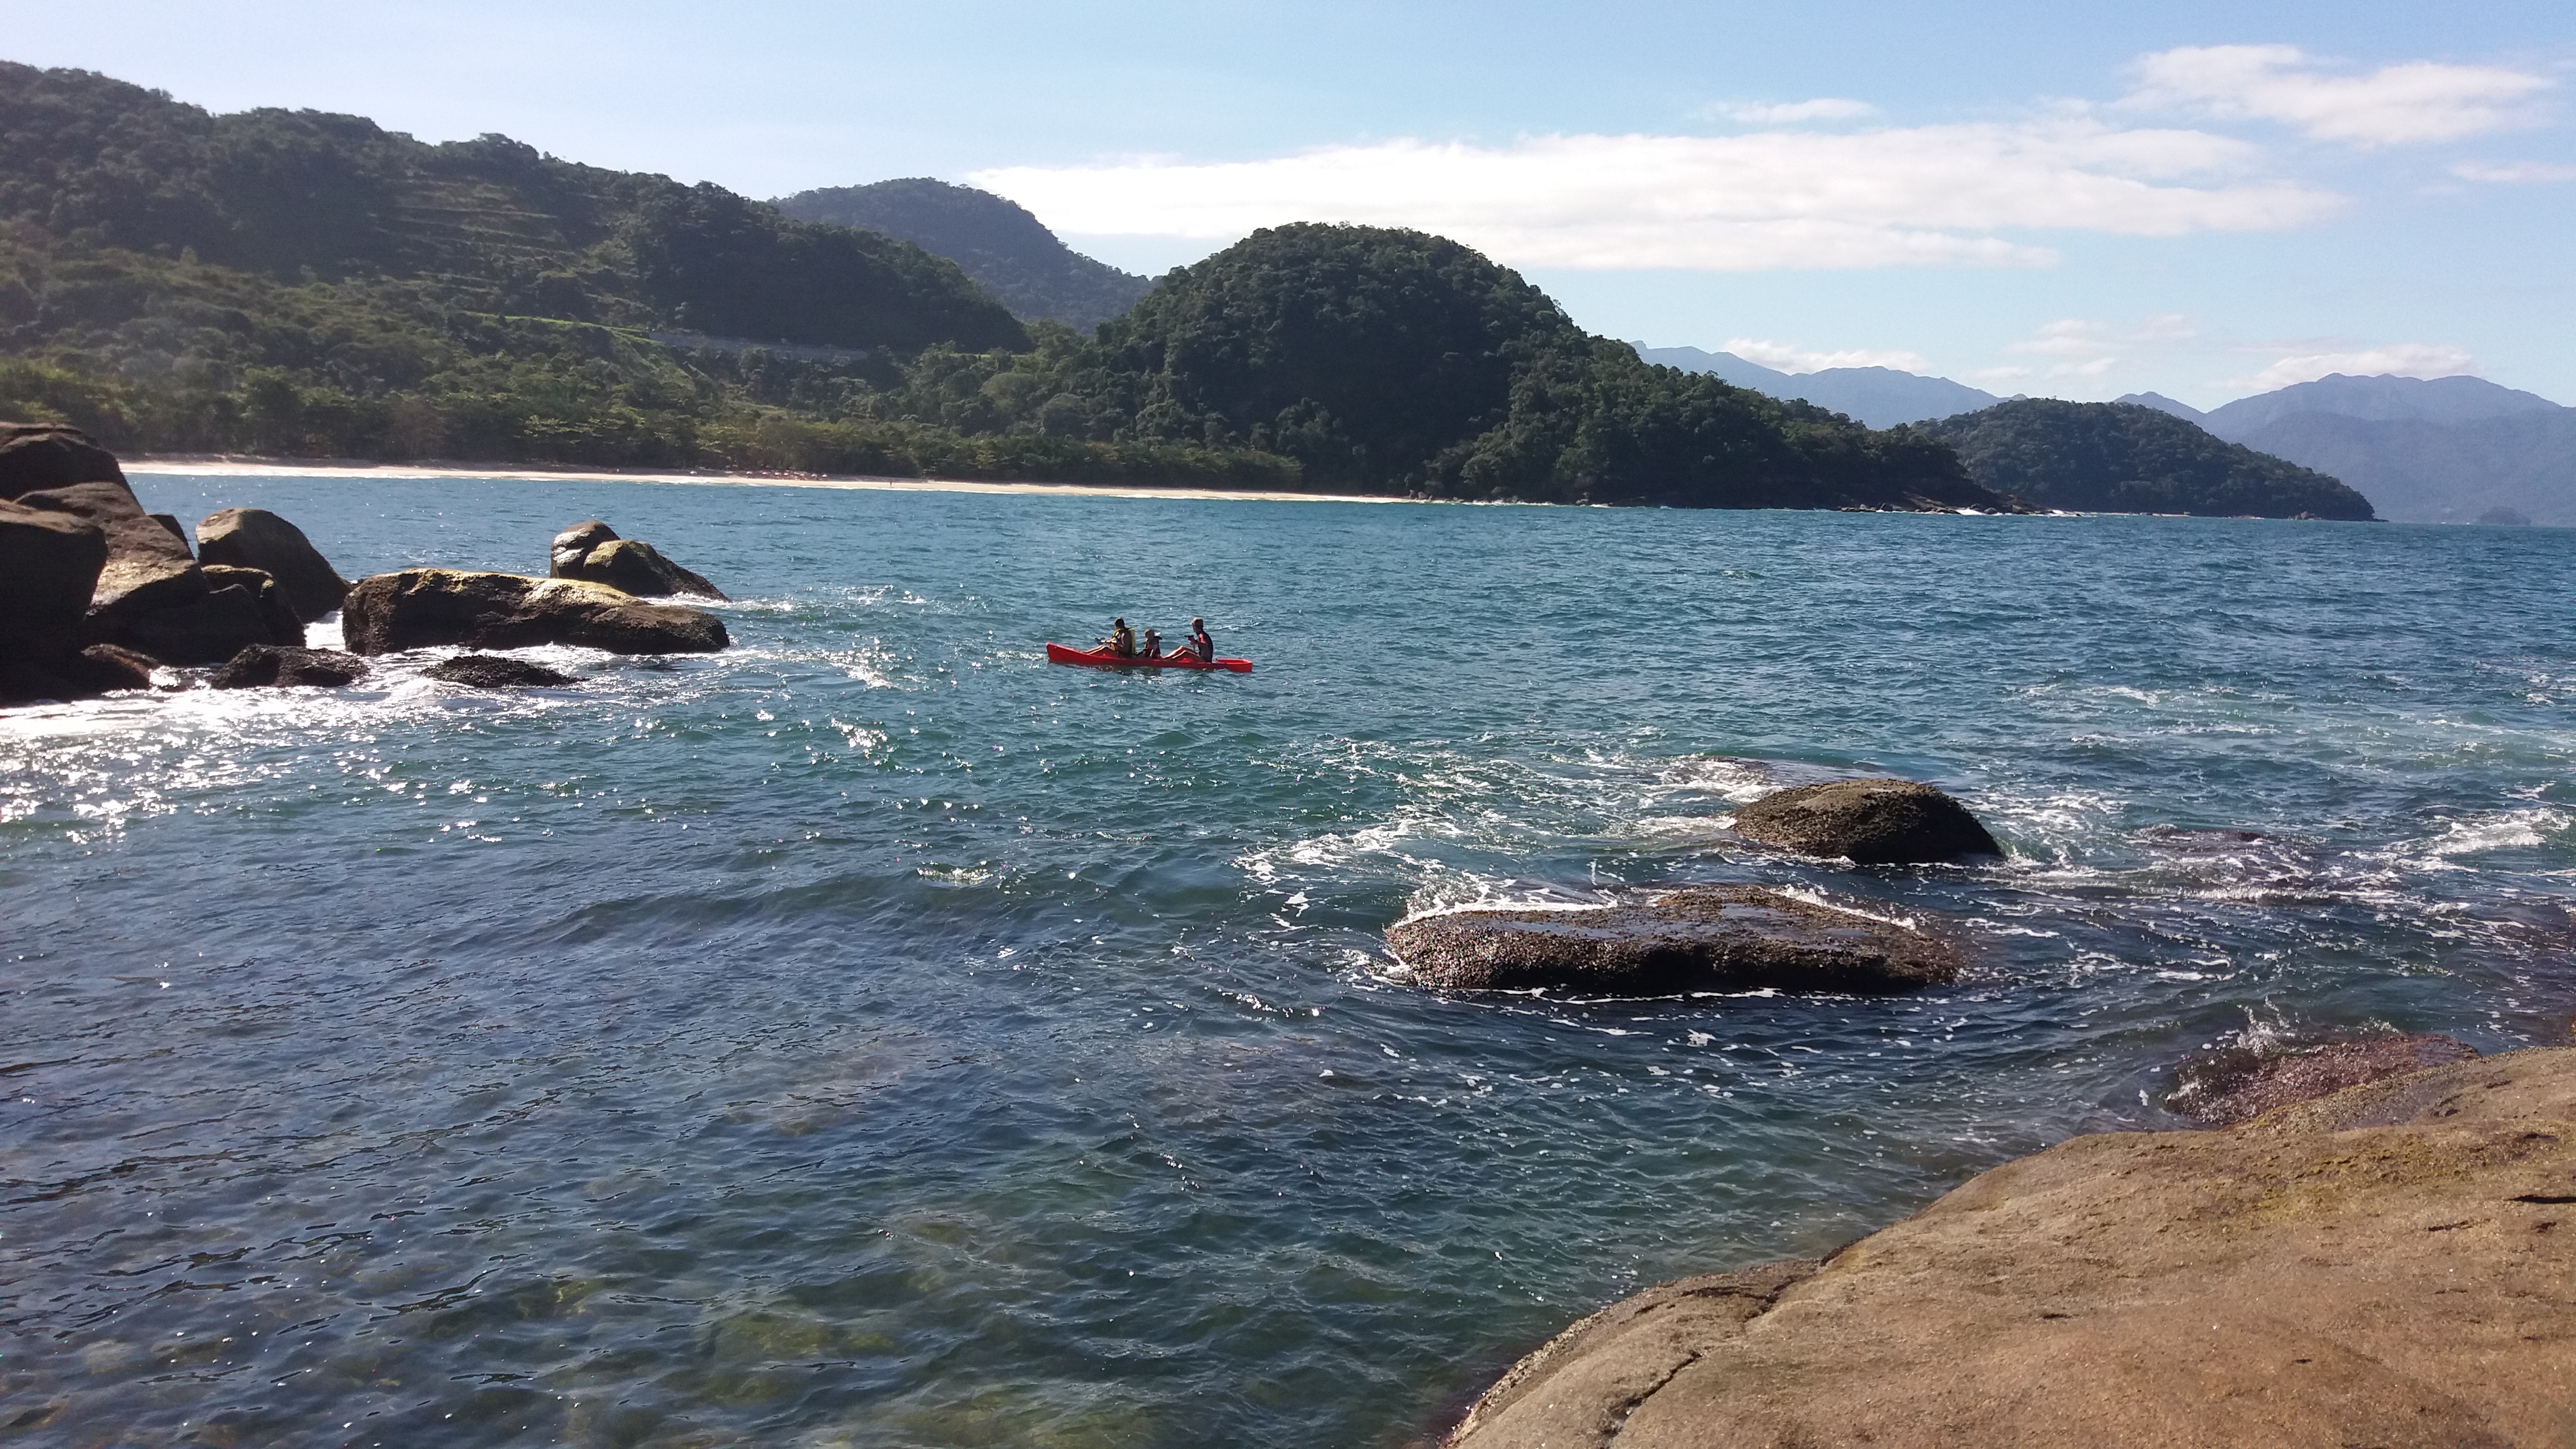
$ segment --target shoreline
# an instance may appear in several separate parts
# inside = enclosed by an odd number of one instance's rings
[[[169,476],[297,476],[352,479],[478,479],[508,481],[594,481],[693,486],[807,488],[860,491],[977,493],[1002,495],[1212,501],[1315,502],[1381,504],[1445,504],[1453,501],[1400,496],[1103,484],[1088,484],[784,473],[556,468],[503,465],[488,467],[446,463],[375,463],[359,460],[270,459],[232,455],[144,456],[123,460],[127,473]]]

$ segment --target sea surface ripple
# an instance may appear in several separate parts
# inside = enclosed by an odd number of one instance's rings
[[[487,695],[433,683],[404,655],[352,690],[197,692],[0,713],[0,1437],[52,1444],[1390,1446],[1418,1441],[1509,1361],[1578,1315],[1649,1281],[1831,1249],[2002,1160],[2085,1130],[2164,1126],[2163,1074],[2199,1047],[2272,1034],[2401,1026],[2500,1048],[2565,1037],[2576,829],[2576,532],[2132,518],[1986,518],[1137,500],[474,480],[139,476],[146,505],[190,518],[228,504],[286,513],[351,576],[419,563],[540,571],[553,531],[602,516],[727,587],[731,651],[672,660],[528,650],[588,677],[576,688]],[[1639,1003],[1432,995],[1390,980],[1379,933],[1410,911],[1477,900],[1599,900],[1622,885],[1764,881],[1960,924],[1977,964],[1958,986],[1896,1001],[1740,996]],[[1967,798],[2014,851],[1989,867],[1866,871],[1757,853],[1723,833],[1733,806],[1779,784],[1868,771],[1927,778]],[[1041,644],[1095,638],[1115,612],[1174,636],[1199,612],[1252,676],[1129,676],[1048,666]]]

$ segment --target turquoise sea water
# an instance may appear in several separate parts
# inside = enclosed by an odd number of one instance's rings
[[[199,693],[0,713],[0,1438],[53,1444],[1389,1446],[1413,1442],[1565,1321],[1653,1280],[1832,1248],[1987,1167],[2079,1131],[2173,1124],[2156,1103],[2170,1065],[2210,1042],[2380,1025],[2455,1033],[2488,1050],[2563,1036],[2576,1001],[2568,895],[2576,861],[2576,532],[2128,518],[2036,519],[1119,500],[552,482],[137,477],[146,505],[190,518],[232,503],[285,512],[351,576],[416,563],[541,571],[550,534],[589,516],[653,541],[734,592],[727,654],[661,661],[530,650],[590,676],[578,689],[493,695],[431,684],[403,657],[354,690]],[[1952,925],[1977,962],[1959,986],[1908,999],[1442,997],[1389,978],[1378,933],[1411,910],[1472,900],[1597,899],[1626,885],[1772,882]],[[1932,779],[1966,798],[2015,852],[1977,869],[1858,870],[1758,853],[1723,834],[1731,806],[1775,785],[1867,770]],[[1048,666],[1041,644],[1097,637],[1114,611],[1172,634],[1199,612],[1252,676],[1128,676]]]

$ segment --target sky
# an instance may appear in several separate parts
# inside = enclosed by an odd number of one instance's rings
[[[1196,260],[1265,225],[1304,220],[1411,226],[1455,237],[1524,272],[1591,330],[1649,344],[1729,351],[1786,371],[1878,364],[1953,377],[1998,392],[2096,399],[2149,389],[2200,406],[2335,372],[2478,376],[2576,405],[2576,5],[2563,0],[2118,5],[1879,3],[1262,3],[567,3],[425,0],[405,4],[0,0],[0,59],[102,71],[222,112],[269,105],[358,113],[431,142],[500,131],[570,160],[716,182],[757,197],[920,174],[983,187],[1023,203],[1079,250],[1149,274]]]

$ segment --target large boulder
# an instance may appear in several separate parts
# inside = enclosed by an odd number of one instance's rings
[[[255,644],[240,651],[212,676],[209,687],[220,689],[297,686],[336,687],[348,685],[370,673],[365,660],[341,651]]]
[[[254,508],[226,508],[201,520],[195,531],[200,562],[263,570],[275,579],[300,621],[316,622],[339,608],[349,586],[299,528],[273,512]]]
[[[342,605],[343,634],[350,649],[364,656],[439,645],[500,649],[546,644],[570,644],[628,654],[717,651],[730,642],[722,620],[700,609],[646,603],[618,589],[581,581],[438,569],[411,569],[364,578],[352,586]]]
[[[1644,903],[1591,908],[1453,910],[1403,921],[1386,932],[1388,948],[1416,984],[1445,989],[1562,989],[1605,996],[1662,996],[1694,991],[1782,990],[1845,993],[1894,993],[1955,980],[1961,966],[1958,951],[1936,936],[1872,916],[1834,909],[1754,887],[1712,886],[1674,891]]]
[[[2087,1135],[1980,1175],[1920,1212],[1817,1263],[1791,1263],[1662,1285],[1582,1321],[1530,1355],[1480,1400],[1447,1442],[1451,1449],[1617,1444],[1622,1449],[1743,1449],[1794,1444],[2129,1449],[2172,1446],[2576,1445],[2576,1135],[2576,1048],[2492,1056],[2358,1086],[2227,1130]]]
[[[82,645],[82,626],[98,577],[108,558],[106,532],[95,524],[69,514],[0,501],[0,660],[33,662],[58,661],[77,654]]]
[[[147,514],[123,481],[93,481],[20,494],[20,504],[74,517],[99,527],[107,537],[108,556],[91,598],[92,638],[114,640],[124,622],[158,610],[183,606],[203,597],[209,588],[185,542]]]
[[[562,687],[578,684],[578,677],[527,661],[497,655],[460,654],[423,670],[424,677],[474,688],[499,689],[530,687]]]
[[[1745,838],[1811,856],[1847,858],[1859,864],[1931,863],[2004,853],[1991,834],[1962,804],[1934,787],[1907,780],[1880,778],[1835,781],[1783,790],[1754,801],[1738,810],[1734,830]]]
[[[691,595],[722,600],[727,597],[701,576],[670,561],[648,542],[621,539],[604,521],[592,520],[577,524],[557,535],[550,546],[550,576],[605,584],[640,597]]]
[[[126,481],[115,456],[78,429],[66,425],[0,423],[0,499],[16,499],[28,492],[102,481],[123,485]]]

